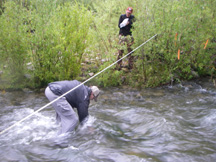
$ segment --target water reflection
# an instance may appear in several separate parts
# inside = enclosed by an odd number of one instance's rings
[[[79,126],[75,132],[61,136],[56,135],[59,127],[56,123],[54,110],[50,106],[1,136],[0,141],[0,154],[2,161],[8,162],[13,161],[48,161],[52,162],[61,161],[96,162],[94,161],[115,162],[166,161],[208,161],[212,162],[216,160],[216,111],[215,107],[216,91],[212,84],[207,80],[188,82],[170,87],[168,86],[151,89],[138,90],[125,88],[126,89],[111,88],[113,89],[104,89],[98,103],[91,103],[89,120],[83,127]],[[48,102],[43,93],[25,92],[8,92],[0,94],[1,107],[0,112],[0,131],[25,117],[44,105]]]

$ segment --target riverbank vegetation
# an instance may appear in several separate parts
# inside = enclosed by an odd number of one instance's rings
[[[120,71],[115,70],[115,65],[90,81],[101,86],[113,86],[126,85],[140,87],[152,87],[183,80],[187,80],[207,75],[215,77],[216,55],[216,17],[215,0],[202,1],[198,0],[186,0],[182,1],[174,0],[146,0],[142,1],[116,0],[79,0],[75,1],[67,0],[60,0],[56,1],[50,0],[8,0],[10,1],[0,0],[0,89],[15,88],[38,88],[46,86],[48,82],[59,80],[70,79],[76,79],[83,81],[106,67],[116,61],[119,47],[118,42],[118,20],[120,15],[125,13],[126,8],[129,6],[133,7],[136,20],[134,24],[133,34],[135,41],[132,48],[134,49],[154,35],[157,34],[155,38],[134,52],[135,60],[135,67],[130,71],[124,69]],[[126,58],[123,63],[127,64]]]

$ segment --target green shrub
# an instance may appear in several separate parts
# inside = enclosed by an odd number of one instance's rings
[[[155,86],[184,79],[191,79],[198,76],[209,75],[215,75],[215,56],[216,37],[215,0],[204,1],[194,0],[186,0],[182,1],[170,0],[147,0],[143,1],[139,0],[131,1],[111,0],[107,1],[91,0],[70,1],[68,0],[52,1],[42,0],[44,1],[32,0],[23,1],[19,0],[12,0],[8,1],[1,1],[0,24],[0,70],[4,73],[0,75],[0,80],[4,82],[4,86],[11,87],[21,87],[26,86],[37,87],[41,87],[54,80],[75,79],[82,73],[81,68],[86,70],[84,60],[95,60],[89,62],[87,71],[97,72],[95,69],[99,70],[116,61],[119,47],[118,40],[118,34],[119,30],[118,25],[119,16],[125,13],[126,8],[129,6],[133,7],[136,20],[134,24],[133,34],[135,41],[133,48],[135,48],[157,33],[159,35],[155,38],[133,53],[136,59],[134,68],[131,72],[115,71],[113,67],[102,74],[98,79],[98,84],[105,86],[115,86],[123,84],[136,85],[144,87]],[[32,64],[32,68],[28,68],[27,64]],[[31,76],[26,78],[26,74],[31,74]],[[180,59],[178,59],[178,52],[180,52]]]
[[[1,65],[0,69],[3,69],[3,80],[6,82],[10,82],[10,84],[8,85],[4,85],[2,86],[13,87],[22,87],[24,84],[25,76],[24,78],[25,70],[25,61],[27,57],[27,51],[28,47],[27,43],[26,34],[27,29],[25,25],[23,20],[25,17],[25,9],[22,8],[18,5],[17,5],[12,1],[5,3],[5,8],[4,12],[5,13],[0,16],[0,50],[0,60]]]

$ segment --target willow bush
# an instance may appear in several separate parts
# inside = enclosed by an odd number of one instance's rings
[[[116,71],[113,67],[106,72],[98,76],[97,83],[103,86],[115,86],[123,84],[136,85],[144,87],[156,86],[176,80],[191,79],[197,76],[210,75],[215,75],[215,53],[216,39],[215,0],[204,1],[202,0],[185,0],[181,1],[175,0],[147,0],[143,1],[139,0],[131,1],[127,0],[123,1],[119,0],[96,0],[92,1],[80,0],[75,1],[65,0],[56,1],[48,0],[37,1],[29,0],[11,0],[7,1],[1,1],[0,24],[0,79],[5,85],[13,87],[26,86],[40,87],[46,85],[49,81],[68,79],[76,79],[81,73],[82,66],[86,66],[85,59],[94,61],[88,63],[89,69],[85,68],[87,72],[97,72],[116,61],[119,47],[118,40],[118,22],[120,15],[125,13],[126,8],[129,6],[133,7],[136,20],[134,24],[133,34],[135,41],[132,48],[135,48],[157,33],[157,37],[152,40],[132,54],[135,56],[135,66],[132,71],[127,72],[123,71]]]
[[[138,76],[135,78],[140,80],[145,86],[156,86],[173,80],[188,79],[194,78],[196,75],[209,74],[209,64],[211,57],[214,53],[212,49],[211,53],[208,49],[216,43],[213,41],[215,34],[215,14],[214,16],[215,9],[211,7],[215,2],[197,1],[188,0],[182,1],[156,1],[149,1],[139,2],[136,6],[135,11],[139,12],[136,14],[137,20],[133,33],[136,41],[134,46],[134,48],[152,36],[158,34],[157,38],[147,44],[137,51],[135,55],[138,57],[136,64],[137,64]],[[204,44],[207,40],[211,40],[208,45],[208,48],[204,50]],[[178,59],[178,52],[180,55],[180,59]]]
[[[39,36],[35,35],[37,32],[31,36],[37,40],[32,46],[32,50],[30,58],[34,59],[33,60],[34,66],[34,78],[38,78],[38,81],[40,81],[40,85],[54,80],[73,79],[79,75],[83,53],[89,42],[88,37],[88,33],[89,27],[92,21],[91,14],[85,7],[77,3],[73,5],[67,3],[56,8],[56,9],[44,25],[40,24],[37,29],[41,31],[40,32]],[[40,29],[42,25],[44,27]]]
[[[67,2],[57,5],[56,2],[50,1],[29,1],[28,6],[11,1],[5,3],[5,9],[0,19],[2,20],[0,23],[2,27],[0,36],[1,44],[1,57],[3,58],[0,69],[3,69],[3,66],[8,68],[3,70],[4,74],[5,75],[0,77],[9,85],[13,87],[18,87],[10,83],[15,83],[18,85],[22,82],[25,86],[36,87],[40,87],[46,85],[51,81],[65,79],[73,79],[79,75],[82,61],[82,56],[89,43],[89,35],[88,31],[93,18],[91,14],[84,5],[77,3],[71,3]],[[27,78],[30,82],[24,82]]]
[[[25,35],[27,29],[25,25],[25,22],[23,21],[25,17],[25,9],[23,9],[12,1],[7,3],[6,2],[5,7],[4,14],[0,16],[0,64],[0,69],[4,69],[2,76],[1,74],[2,82],[3,80],[1,87],[5,86],[8,88],[17,87],[21,87],[25,86],[25,80],[24,76],[25,72],[25,68],[24,64],[27,57],[27,48],[28,50],[27,40],[24,35]],[[10,84],[7,83],[9,82]]]
[[[147,0],[143,1],[137,0],[132,2],[130,1],[111,1],[103,1],[94,3],[95,20],[96,20],[94,32],[95,34],[95,39],[97,42],[92,46],[94,51],[101,50],[96,53],[100,53],[101,59],[106,59],[110,60],[110,64],[116,60],[118,47],[118,35],[119,29],[117,25],[120,14],[124,14],[127,7],[130,6],[134,8],[134,14],[136,18],[136,22],[134,24],[133,35],[135,39],[135,43],[132,48],[135,48],[157,33],[158,34],[156,38],[145,45],[134,53],[132,54],[136,56],[136,67],[129,73],[122,73],[123,77],[126,77],[126,83],[134,85],[137,81],[140,86],[155,86],[174,81],[174,80],[179,81],[182,79],[191,79],[200,75],[208,75],[211,70],[208,63],[211,62],[211,58],[215,50],[214,46],[215,44],[215,11],[214,7],[215,1],[213,0],[207,2],[203,1],[183,0],[185,1],[167,0],[162,1],[156,0]],[[106,85],[109,80],[103,74],[99,80]],[[115,73],[111,71],[106,74],[115,77]],[[204,44],[209,39],[207,48],[204,50]],[[122,77],[118,77],[117,83]],[[112,85],[116,85],[115,80]],[[178,59],[178,54],[180,55],[180,59]]]

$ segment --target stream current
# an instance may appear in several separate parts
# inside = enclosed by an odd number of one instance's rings
[[[103,89],[99,97],[97,102],[92,101],[89,108],[89,118],[86,124],[82,126],[78,126],[74,132],[60,136],[56,136],[60,126],[55,121],[55,110],[50,106],[6,132],[0,135],[0,161],[3,162],[216,162],[216,90],[211,81],[207,78],[174,85],[155,88],[142,89],[142,90],[123,88],[111,88]],[[27,116],[48,103],[48,101],[43,92],[39,93],[31,91],[23,91],[7,92],[0,92],[0,132],[13,124]]]

